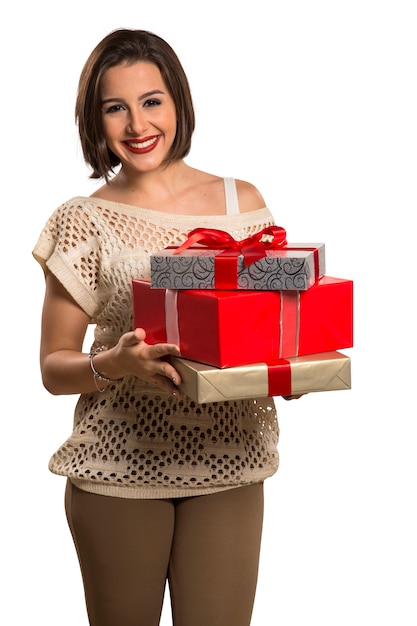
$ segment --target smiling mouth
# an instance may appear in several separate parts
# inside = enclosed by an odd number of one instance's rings
[[[123,142],[129,150],[135,153],[143,153],[151,151],[155,147],[159,140],[160,136],[159,135],[146,139],[142,141],[125,141]]]

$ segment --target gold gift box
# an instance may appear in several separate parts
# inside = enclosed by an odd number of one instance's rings
[[[284,359],[273,364],[258,363],[226,368],[219,368],[175,356],[170,359],[182,378],[180,389],[195,402],[202,403],[259,397],[286,395],[295,395],[323,391],[346,390],[351,389],[351,358],[339,352],[329,352]]]

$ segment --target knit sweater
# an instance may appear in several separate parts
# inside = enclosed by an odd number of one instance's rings
[[[72,432],[50,459],[49,468],[53,473],[70,478],[77,487],[93,493],[128,498],[170,498],[211,493],[262,481],[276,472],[278,465],[278,425],[273,398],[260,398],[210,403],[198,405],[185,396],[180,400],[134,376],[130,376],[109,385],[103,393],[93,392],[80,395],[75,408]],[[150,255],[165,247],[182,243],[190,230],[197,227],[219,228],[228,232],[237,239],[242,239],[275,222],[268,208],[234,215],[197,216],[193,215],[175,215],[89,197],[75,197],[56,209],[41,232],[33,254],[44,270],[50,269],[95,325],[93,346],[116,344],[121,335],[133,329],[132,296],[132,278],[150,278]]]

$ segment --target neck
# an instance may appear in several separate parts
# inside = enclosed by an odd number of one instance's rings
[[[190,168],[185,164],[183,160],[179,160],[151,171],[145,172],[139,172],[134,170],[130,170],[122,167],[118,174],[110,181],[110,185],[125,193],[130,193],[140,191],[145,193],[149,190],[155,190],[155,185],[161,191],[171,192],[182,185],[187,173]]]

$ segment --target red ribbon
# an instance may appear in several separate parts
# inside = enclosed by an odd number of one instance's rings
[[[292,391],[292,374],[290,361],[281,358],[277,363],[268,365],[268,394],[271,396],[280,396],[291,395]]]
[[[265,257],[267,249],[275,249],[284,247],[287,243],[285,229],[274,225],[266,228],[243,240],[235,240],[228,232],[216,229],[202,228],[196,228],[189,233],[185,242],[175,250],[174,254],[179,254],[195,244],[212,249],[220,249],[223,251],[215,256],[215,289],[236,289],[237,283],[238,257],[242,254],[245,267]]]
[[[245,267],[266,256],[266,250],[284,247],[287,243],[286,236],[286,231],[281,227],[273,225],[265,228],[253,235],[243,240],[235,240],[228,232],[216,229],[202,228],[196,228],[189,233],[185,242],[177,248],[174,254],[178,254],[195,244],[201,245],[211,249],[223,249],[223,254],[243,255]]]

